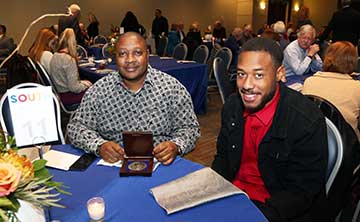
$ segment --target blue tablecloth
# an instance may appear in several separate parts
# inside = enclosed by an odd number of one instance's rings
[[[179,63],[174,59],[162,59],[157,56],[150,56],[149,61],[150,65],[155,68],[167,73],[179,80],[183,84],[190,94],[194,105],[194,109],[195,113],[200,114],[206,113],[207,84],[208,80],[207,75],[207,67],[205,64],[191,63]],[[80,67],[79,69],[80,77],[83,79],[87,79],[94,83],[96,81],[104,76],[104,74],[99,74],[92,70],[88,67]],[[109,64],[106,68],[117,70],[116,64]]]
[[[217,221],[221,222],[228,221],[266,221],[265,217],[245,195],[236,195],[211,202],[189,209],[185,210],[169,215],[158,205],[149,191],[151,188],[178,178],[203,167],[196,163],[181,158],[177,158],[174,163],[169,166],[160,165],[151,177],[119,177],[119,168],[114,167],[96,166],[98,159],[84,172],[66,171],[51,169],[50,171],[54,176],[54,181],[62,181],[66,185],[70,187],[71,196],[67,195],[60,195],[62,199],[60,203],[65,205],[68,208],[51,208],[49,214],[51,220],[59,220],[63,222],[88,222],[89,218],[86,208],[86,203],[89,198],[96,196],[100,196],[105,199],[106,209],[105,221],[110,222],[114,221],[133,222],[152,221],[156,222],[163,221],[189,221],[206,222]],[[62,145],[60,146],[53,146],[53,149],[60,150],[76,154],[81,154],[82,150],[76,149],[69,145]]]

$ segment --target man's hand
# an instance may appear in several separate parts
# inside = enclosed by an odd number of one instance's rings
[[[112,163],[119,161],[121,159],[123,159],[124,153],[125,155],[123,148],[120,147],[117,143],[110,141],[103,143],[100,148],[99,151],[100,156],[107,162]]]
[[[176,144],[170,141],[164,141],[156,146],[153,151],[153,154],[157,160],[165,165],[168,165],[173,162],[173,161],[176,157],[178,153],[178,148]]]
[[[313,57],[316,53],[320,51],[320,48],[318,44],[314,44],[310,46],[308,51],[307,55]]]

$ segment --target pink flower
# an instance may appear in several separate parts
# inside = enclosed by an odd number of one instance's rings
[[[18,185],[20,181],[21,175],[21,171],[20,171],[13,166],[12,164],[8,163],[0,163],[0,197],[6,196],[8,195],[12,192],[16,190]]]

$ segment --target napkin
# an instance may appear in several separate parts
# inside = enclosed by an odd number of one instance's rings
[[[97,165],[100,165],[112,167],[117,167],[121,168],[122,164],[122,160],[120,160],[114,163],[110,163],[105,161],[106,160],[100,159],[97,163]],[[159,160],[158,162],[157,159],[154,159],[153,170],[154,172],[160,164]]]
[[[90,62],[86,62],[88,63],[83,63],[79,64],[79,67],[86,67],[91,66],[95,66],[95,64]]]

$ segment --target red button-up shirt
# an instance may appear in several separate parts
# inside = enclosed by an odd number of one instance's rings
[[[277,85],[275,95],[271,101],[264,108],[259,111],[255,113],[250,113],[245,110],[244,112],[245,122],[243,140],[243,148],[240,168],[234,180],[233,179],[233,184],[243,190],[247,193],[250,199],[262,202],[264,203],[266,199],[270,198],[270,195],[266,188],[261,176],[258,166],[258,148],[264,136],[270,127],[271,125],[280,96],[279,89],[279,85]]]

